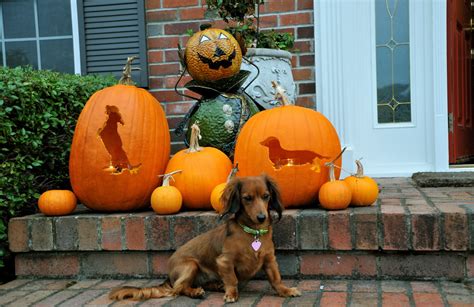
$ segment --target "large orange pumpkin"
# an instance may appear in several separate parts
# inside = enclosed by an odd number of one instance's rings
[[[181,192],[183,199],[183,205],[189,209],[212,209],[210,202],[210,198],[212,191],[216,185],[225,182],[228,175],[232,168],[232,163],[228,157],[221,151],[212,147],[200,147],[198,143],[199,133],[199,127],[194,123],[191,128],[192,130],[190,141],[190,148],[181,150],[170,159],[165,173],[170,173],[178,170],[182,171],[173,175],[174,181],[169,184],[175,186]]]
[[[92,209],[100,211],[127,211],[144,207],[149,204],[151,194],[161,181],[158,175],[163,173],[169,159],[170,147],[170,139],[169,130],[165,114],[159,103],[150,93],[131,84],[129,76],[132,58],[130,58],[124,71],[124,76],[118,84],[101,90],[93,94],[86,104],[80,115],[76,126],[72,143],[69,165],[70,180],[75,194],[82,203]]]
[[[283,99],[285,105],[262,111],[251,117],[243,127],[238,137],[235,149],[234,162],[239,164],[238,176],[255,176],[264,172],[274,178],[280,187],[282,200],[285,207],[305,205],[315,202],[319,188],[329,179],[328,168],[323,167],[324,163],[331,161],[340,153],[341,149],[338,136],[332,124],[320,113],[310,109],[289,104],[287,99]],[[341,161],[340,157],[335,163],[340,167]],[[273,85],[281,92],[280,85]],[[340,172],[338,168],[336,172],[337,179]]]
[[[188,72],[196,81],[213,81],[230,77],[239,72],[242,60],[242,53],[239,45],[236,39],[228,32],[217,28],[208,28],[194,34],[187,42],[185,50],[185,61]]]

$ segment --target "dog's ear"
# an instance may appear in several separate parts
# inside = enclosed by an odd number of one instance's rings
[[[283,207],[281,200],[281,198],[278,186],[275,180],[266,174],[263,174],[264,179],[266,183],[268,189],[271,195],[270,203],[269,204],[269,208],[276,211],[278,215],[278,220],[280,220],[282,215]]]
[[[226,186],[220,199],[224,206],[223,212],[221,215],[221,219],[228,215],[237,213],[241,207],[241,199],[240,195],[241,187],[241,182],[239,178],[234,178],[229,182],[228,182]]]

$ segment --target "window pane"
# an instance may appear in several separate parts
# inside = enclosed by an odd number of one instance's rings
[[[42,65],[42,69],[49,69],[61,72],[70,73],[74,73],[74,63],[73,44],[72,39],[61,39],[59,40],[44,40],[40,42],[41,57]]]
[[[5,38],[13,38],[36,37],[35,29],[35,25],[34,10],[33,0],[5,0],[1,1],[3,13],[4,32]]]
[[[23,42],[9,42],[5,43],[6,49],[6,60],[7,66],[12,67],[30,65],[37,70],[38,64],[37,53],[36,42],[28,41]]]
[[[71,23],[71,14],[70,1],[58,0],[42,0],[38,2],[38,13],[39,33],[40,37],[49,36],[59,36],[70,35],[72,34]]]
[[[376,24],[376,53],[377,75],[377,99],[378,123],[398,123],[411,121],[410,67],[409,24],[409,14],[408,0],[376,0],[375,4]]]

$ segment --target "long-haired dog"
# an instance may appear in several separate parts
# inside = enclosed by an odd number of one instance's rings
[[[229,182],[224,191],[221,199],[225,205],[222,217],[231,216],[226,222],[211,230],[192,239],[179,248],[170,258],[168,262],[169,273],[168,278],[164,283],[158,286],[147,288],[137,288],[127,287],[116,289],[109,294],[109,298],[117,300],[127,299],[140,300],[181,295],[185,295],[193,298],[202,297],[205,293],[204,289],[214,291],[225,291],[224,298],[225,302],[236,302],[239,296],[238,287],[250,279],[263,268],[273,289],[281,296],[286,297],[300,296],[298,289],[286,287],[282,282],[275,255],[274,244],[272,240],[272,218],[269,210],[275,210],[280,220],[283,209],[277,185],[270,177],[263,175],[256,177],[235,178]]]

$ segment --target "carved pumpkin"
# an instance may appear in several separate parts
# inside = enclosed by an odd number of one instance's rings
[[[172,157],[169,162],[166,171],[168,173],[178,170],[182,171],[174,175],[174,181],[169,183],[176,187],[181,193],[183,197],[183,205],[189,209],[211,209],[210,198],[213,188],[217,185],[226,181],[228,175],[232,168],[232,163],[228,157],[218,149],[210,147],[200,147],[198,141],[199,135],[199,127],[195,124],[191,127],[192,131],[189,148],[181,150]]]
[[[283,100],[283,106],[259,112],[249,119],[242,129],[238,137],[235,150],[234,162],[239,164],[238,176],[256,176],[264,172],[276,180],[280,188],[282,200],[285,207],[305,205],[315,202],[320,186],[328,180],[329,176],[327,168],[323,167],[324,163],[331,161],[340,153],[341,149],[338,136],[332,124],[320,113],[310,109],[289,104],[285,96]],[[340,157],[335,163],[340,166],[341,162]],[[335,176],[339,178],[339,169]]]
[[[356,174],[348,177],[344,179],[351,189],[352,195],[351,205],[358,206],[369,206],[374,204],[377,198],[379,193],[379,189],[376,181],[370,177],[364,176],[362,163],[358,160],[356,160],[357,170]]]
[[[351,201],[351,190],[349,186],[345,181],[341,180],[336,180],[334,172],[334,164],[329,162],[329,175],[330,177],[329,182],[324,183],[321,187],[318,196],[321,207],[330,210],[337,210],[346,209],[349,205]]]
[[[77,203],[76,197],[72,191],[66,190],[49,190],[43,193],[42,193],[38,200],[38,205],[40,212],[48,216],[57,216],[66,215],[71,213],[75,210]]]
[[[175,187],[168,184],[172,178],[173,173],[181,172],[179,171],[163,175],[163,184],[159,187],[154,190],[151,196],[151,206],[154,211],[158,214],[164,215],[165,214],[171,214],[178,213],[182,206],[182,196],[179,190]]]
[[[129,58],[123,77],[118,85],[112,86],[101,90],[93,94],[86,104],[78,119],[73,138],[69,163],[70,180],[75,194],[84,205],[92,209],[100,211],[127,211],[144,207],[149,204],[151,194],[161,181],[157,175],[162,174],[169,159],[170,147],[170,139],[169,130],[165,114],[159,103],[150,93],[131,84],[129,77],[131,58]]]
[[[242,61],[242,53],[239,45],[236,39],[229,33],[223,30],[215,28],[209,28],[194,34],[187,42],[185,50],[185,61],[188,72],[196,81],[213,81],[225,78],[229,78],[239,72]]]

